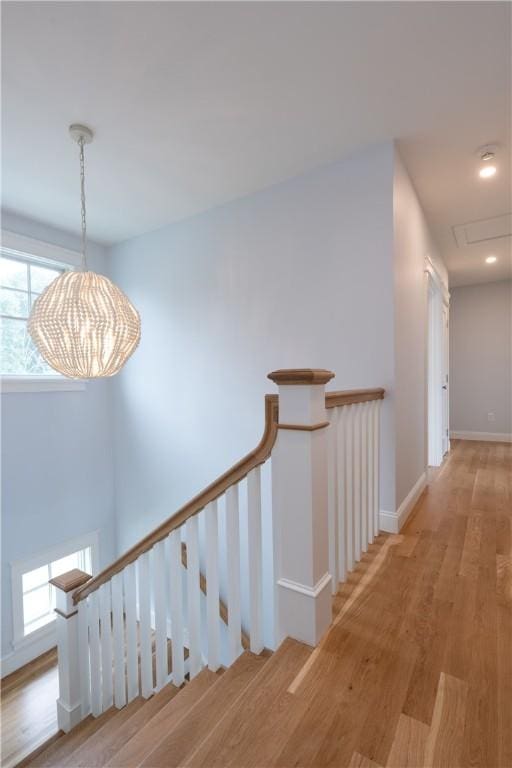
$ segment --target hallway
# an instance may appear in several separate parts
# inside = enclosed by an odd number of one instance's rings
[[[337,597],[335,624],[288,688],[292,710],[302,709],[275,764],[282,766],[346,766],[366,768],[377,766],[479,766],[483,768],[512,767],[512,570],[511,547],[512,494],[512,445],[453,440],[451,454],[440,470],[434,471],[428,491],[420,499],[414,514],[400,535],[380,536]]]

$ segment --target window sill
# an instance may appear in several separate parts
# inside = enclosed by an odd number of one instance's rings
[[[18,376],[4,375],[0,377],[0,390],[2,394],[7,393],[66,391],[84,391],[87,383],[83,380],[70,379],[65,377],[55,376]]]

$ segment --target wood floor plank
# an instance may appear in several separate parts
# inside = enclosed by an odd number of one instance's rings
[[[172,685],[168,685],[157,694],[148,700],[136,699],[120,712],[124,715],[120,718],[109,721],[102,727],[97,730],[64,760],[59,765],[73,768],[95,768],[105,765],[135,734],[139,732],[150,719],[178,693],[178,689]]]
[[[182,765],[191,751],[195,750],[211,732],[229,707],[236,707],[238,698],[267,662],[268,654],[256,655],[245,652],[220,678],[190,711],[187,717],[168,733],[140,764],[146,768],[169,768]],[[194,734],[193,740],[189,737]]]
[[[473,633],[470,644],[471,650],[471,664],[468,677],[467,716],[464,737],[463,761],[465,765],[491,766],[498,764],[497,743],[498,739],[497,658],[497,605],[495,551],[496,547],[495,532],[495,517],[485,516],[482,531],[481,560],[473,621]]]
[[[302,710],[303,703],[287,692],[288,686],[311,653],[311,648],[291,640],[286,640],[267,663],[261,673],[246,690],[244,695],[226,715],[212,733],[186,761],[183,765],[208,768],[231,766],[242,767],[272,765],[295,724],[295,718]]]
[[[56,705],[58,694],[58,678],[56,650],[52,649],[2,680],[0,708],[2,727],[1,752],[1,760],[3,768],[11,768],[23,759],[58,732]]]
[[[64,735],[38,756],[30,765],[38,768],[59,765],[76,749],[86,740],[91,736],[98,727],[98,722],[101,718],[101,723],[105,723],[114,716],[116,711],[112,708],[101,716],[98,720],[90,716],[85,719],[69,733]]]
[[[491,512],[495,511],[496,505],[496,496],[494,484],[495,478],[495,470],[480,466],[477,470],[471,503],[472,508],[484,511]]]
[[[376,763],[370,759],[360,754],[361,753],[354,752],[350,762],[348,768],[380,768],[380,766]]]
[[[418,643],[418,653],[416,662],[412,673],[403,708],[403,712],[416,720],[429,724],[432,718],[440,673],[444,659],[450,621],[453,605],[449,602],[438,601],[434,598],[431,603],[426,603],[424,607],[423,636]]]
[[[512,765],[512,637],[512,612],[509,606],[499,605],[497,618],[498,622],[497,629],[498,660],[497,667],[497,689],[498,711],[497,733],[498,741],[497,747],[498,753],[498,765],[504,768]]]
[[[326,753],[343,744],[344,755],[338,759],[349,761],[361,727],[361,714],[371,706],[373,693],[376,689],[376,670],[387,660],[389,652],[385,643],[376,642],[374,630],[364,631],[358,614],[353,609],[333,632],[333,645],[326,646],[317,658],[312,674],[308,676],[297,695],[307,703],[307,707],[275,762],[279,766],[308,766],[328,763]],[[389,646],[397,625],[396,618],[381,605],[377,603],[371,610],[375,623],[379,625]]]
[[[496,557],[496,578],[497,582],[496,586],[498,603],[505,608],[512,608],[512,556],[498,555]]]
[[[122,768],[129,766],[137,766],[149,753],[155,744],[159,743],[163,732],[175,726],[189,711],[201,697],[218,678],[218,674],[204,668],[199,675],[181,689],[179,694],[163,707],[139,730],[129,740],[123,748],[110,758],[106,765]]]
[[[468,518],[463,551],[460,564],[459,575],[477,580],[478,576],[480,547],[483,519],[481,512],[475,512]]]
[[[429,726],[404,714],[401,714],[394,736],[390,753],[386,765],[387,768],[404,768],[404,766],[417,767],[425,765],[425,752],[427,740],[430,730]]]
[[[426,744],[425,753],[425,765],[431,768],[455,768],[461,764],[461,756],[464,740],[464,728],[466,712],[466,703],[468,688],[467,683],[452,676],[442,673],[440,679],[432,723]]]
[[[461,679],[468,679],[472,661],[472,649],[471,645],[473,633],[473,620],[476,602],[476,582],[466,577],[457,576],[454,597],[454,601],[445,649],[445,654],[442,664],[443,671]]]

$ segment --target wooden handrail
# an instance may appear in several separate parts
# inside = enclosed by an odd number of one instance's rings
[[[182,525],[191,517],[203,509],[207,504],[221,496],[227,489],[242,480],[251,470],[265,462],[270,455],[277,436],[278,426],[278,395],[265,395],[265,427],[263,435],[257,447],[181,508],[171,517],[146,536],[113,563],[75,592],[73,598],[75,605],[112,578],[141,555]]]
[[[326,392],[325,399],[325,406],[327,409],[345,405],[361,403],[384,398],[385,392],[384,388],[377,388],[373,389],[367,389],[332,392]]]
[[[146,536],[113,563],[74,592],[73,600],[75,604],[82,600],[134,561],[141,555],[182,525],[191,517],[199,512],[209,503],[220,497],[228,488],[242,480],[250,471],[264,462],[269,458],[277,436],[278,428],[278,395],[265,395],[265,427],[263,435],[257,447],[182,507],[171,517]],[[325,396],[325,407],[329,408],[381,399],[385,396],[385,390],[381,388],[334,392],[327,392]]]

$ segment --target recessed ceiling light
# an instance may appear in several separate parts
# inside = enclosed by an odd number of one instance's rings
[[[484,179],[493,177],[497,172],[497,166],[495,162],[496,154],[496,145],[486,145],[478,149],[477,152],[480,159],[479,176]]]
[[[497,170],[496,166],[491,164],[492,165],[485,165],[480,169],[479,174],[481,178],[489,178],[495,175]]]
[[[486,263],[491,264],[495,263],[497,261],[497,257],[494,255],[490,255],[485,259]]]

